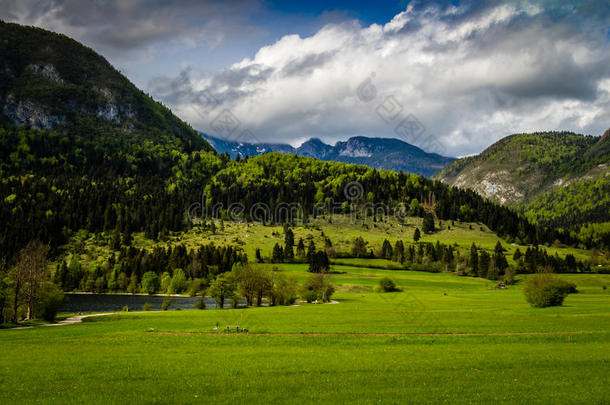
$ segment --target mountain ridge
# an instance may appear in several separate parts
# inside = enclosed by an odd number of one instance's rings
[[[122,136],[131,136],[135,133],[138,142],[149,140],[155,143],[170,143],[181,149],[192,150],[211,150],[211,146],[199,137],[191,127],[136,87],[103,57],[91,49],[66,36],[41,29],[10,23],[0,22],[0,112],[0,124],[43,130],[71,131],[76,128],[88,128],[86,136],[102,137],[106,131],[115,131]]]
[[[449,185],[473,190],[483,196],[499,203],[519,208],[534,222],[563,227],[578,225],[585,222],[603,222],[610,221],[610,197],[604,197],[603,189],[610,191],[610,129],[601,136],[582,135],[569,132],[542,132],[527,134],[514,134],[503,138],[489,147],[478,155],[466,157],[453,162],[439,172],[435,177]],[[597,201],[592,207],[583,200],[583,196],[596,197]]]
[[[234,159],[238,154],[242,157],[257,155],[270,152],[290,153],[302,156],[312,157],[321,160],[360,164],[379,169],[386,169],[414,173],[430,177],[455,159],[432,153],[428,153],[417,147],[395,138],[372,138],[361,136],[352,137],[345,141],[339,141],[333,146],[325,143],[318,138],[311,138],[296,148],[288,144],[266,143],[247,143],[225,140],[199,132],[219,153],[226,153]]]

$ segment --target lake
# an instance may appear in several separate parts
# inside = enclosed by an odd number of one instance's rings
[[[70,293],[66,293],[67,303],[61,307],[60,312],[67,313],[82,313],[115,312],[120,311],[126,306],[132,311],[141,311],[146,303],[150,304],[153,311],[160,311],[162,303],[166,297],[155,295],[106,294]],[[195,303],[201,299],[200,297],[175,297],[168,310],[174,310],[179,307],[182,310],[188,310],[195,309]],[[206,297],[205,300],[206,309],[216,309],[216,304],[212,298]],[[231,308],[231,301],[226,301],[224,307]]]

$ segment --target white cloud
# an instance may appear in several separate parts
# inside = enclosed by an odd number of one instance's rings
[[[477,152],[502,137],[514,132],[542,130],[571,130],[599,135],[609,126],[607,119],[610,114],[608,81],[610,77],[610,49],[606,35],[593,20],[584,22],[574,11],[548,13],[540,7],[526,3],[512,3],[488,7],[482,10],[450,8],[409,8],[384,25],[361,26],[356,22],[328,25],[309,37],[290,35],[260,49],[253,58],[245,59],[216,73],[189,81],[190,90],[177,99],[167,87],[151,86],[152,93],[163,99],[171,98],[173,110],[199,129],[214,134],[212,120],[221,110],[228,109],[241,121],[241,129],[248,128],[261,141],[295,143],[312,136],[331,142],[354,135],[397,137],[393,130],[398,122],[385,123],[376,112],[377,105],[391,94],[404,108],[399,117],[414,114],[424,125],[428,134],[433,134],[445,145],[447,154],[458,156]],[[194,92],[208,90],[220,103],[208,114],[200,114],[205,108],[192,102]],[[362,102],[357,95],[357,87],[373,73],[377,96],[372,102]]]

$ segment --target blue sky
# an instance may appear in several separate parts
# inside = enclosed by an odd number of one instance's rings
[[[0,19],[41,27],[71,36],[101,53],[131,80],[198,129],[225,138],[298,144],[313,136],[330,143],[353,136],[396,137],[428,150],[459,156],[476,153],[507,134],[545,130],[568,130],[597,136],[610,126],[610,8],[606,0],[557,1],[553,0],[479,1],[333,1],[193,0],[103,0],[92,2],[76,0],[0,0]],[[224,133],[216,124],[221,114],[229,114],[238,125],[232,133]],[[418,125],[418,132],[405,131],[405,122]]]

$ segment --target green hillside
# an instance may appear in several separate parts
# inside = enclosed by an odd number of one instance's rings
[[[176,149],[189,150],[212,150],[211,146],[186,124],[137,88],[101,56],[90,49],[65,36],[36,28],[0,22],[0,122],[4,125],[57,131],[70,134],[81,142],[92,142],[95,146],[103,145],[108,152],[124,149],[145,141],[171,146]]]
[[[529,220],[546,225],[566,227],[589,222],[607,222],[610,218],[610,211],[607,198],[610,152],[610,131],[601,137],[585,136],[567,132],[550,132],[513,135],[502,139],[488,148],[479,155],[461,159],[449,165],[438,174],[437,178],[450,185],[471,189],[485,197],[506,205],[518,207],[526,212]]]

